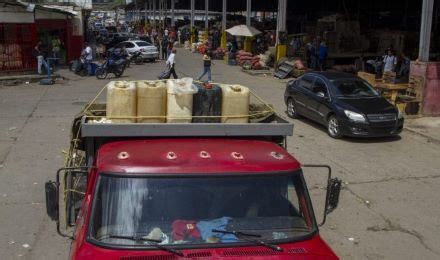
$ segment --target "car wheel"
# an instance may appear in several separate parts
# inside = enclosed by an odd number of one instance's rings
[[[330,137],[337,139],[341,138],[343,135],[342,136],[341,126],[339,120],[333,115],[331,115],[328,120],[327,127],[327,132]]]
[[[139,65],[143,63],[143,58],[141,57],[137,57],[135,60],[135,64]]]
[[[299,116],[297,112],[296,105],[293,99],[294,98],[289,98],[287,102],[287,113],[290,118],[292,118],[297,119]]]

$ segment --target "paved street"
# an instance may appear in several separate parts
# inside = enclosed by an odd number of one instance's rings
[[[405,130],[400,138],[363,140],[352,139],[334,140],[328,137],[323,128],[307,120],[294,120],[294,135],[288,139],[288,150],[303,163],[328,164],[333,168],[333,174],[344,181],[339,207],[328,217],[327,222],[321,229],[321,234],[342,259],[440,259],[438,244],[440,239],[440,194],[437,189],[440,185],[440,144]],[[109,80],[100,81],[95,78],[82,78],[64,70],[63,74],[69,79],[64,85],[42,86],[35,83],[31,84],[0,88],[0,251],[1,259],[66,259],[69,251],[69,241],[57,235],[54,223],[50,221],[45,212],[44,182],[54,178],[56,170],[63,165],[64,153],[68,148],[70,123],[73,117]],[[247,75],[235,67],[227,66],[221,61],[214,61],[213,81],[246,85],[275,107],[281,114],[285,115],[283,96],[285,84],[271,77]],[[313,200],[317,219],[321,219],[324,197],[325,173],[306,169],[306,176]],[[178,48],[176,69],[179,76],[197,77],[202,69],[201,56]],[[165,66],[163,62],[134,65],[125,72],[124,80],[155,79]]]

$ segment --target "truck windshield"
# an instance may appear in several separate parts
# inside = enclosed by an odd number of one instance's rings
[[[129,177],[111,174],[101,174],[95,196],[91,222],[89,228],[89,236],[92,241],[109,246],[134,246],[147,247],[151,245],[147,240],[155,240],[162,245],[173,245],[244,242],[241,238],[229,233],[217,232],[215,230],[238,231],[244,234],[255,234],[262,240],[275,242],[283,240],[299,239],[315,231],[316,227],[307,191],[300,171],[289,174],[223,176],[219,177],[184,177],[180,176],[164,177]]]

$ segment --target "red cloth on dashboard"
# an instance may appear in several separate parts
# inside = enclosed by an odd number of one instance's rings
[[[183,240],[188,237],[199,239],[201,235],[196,225],[197,221],[187,220],[175,220],[172,224],[172,236],[174,240]]]

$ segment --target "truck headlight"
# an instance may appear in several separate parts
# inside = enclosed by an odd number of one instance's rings
[[[351,120],[355,122],[365,123],[366,121],[366,119],[364,115],[348,110],[344,110],[345,115]]]

